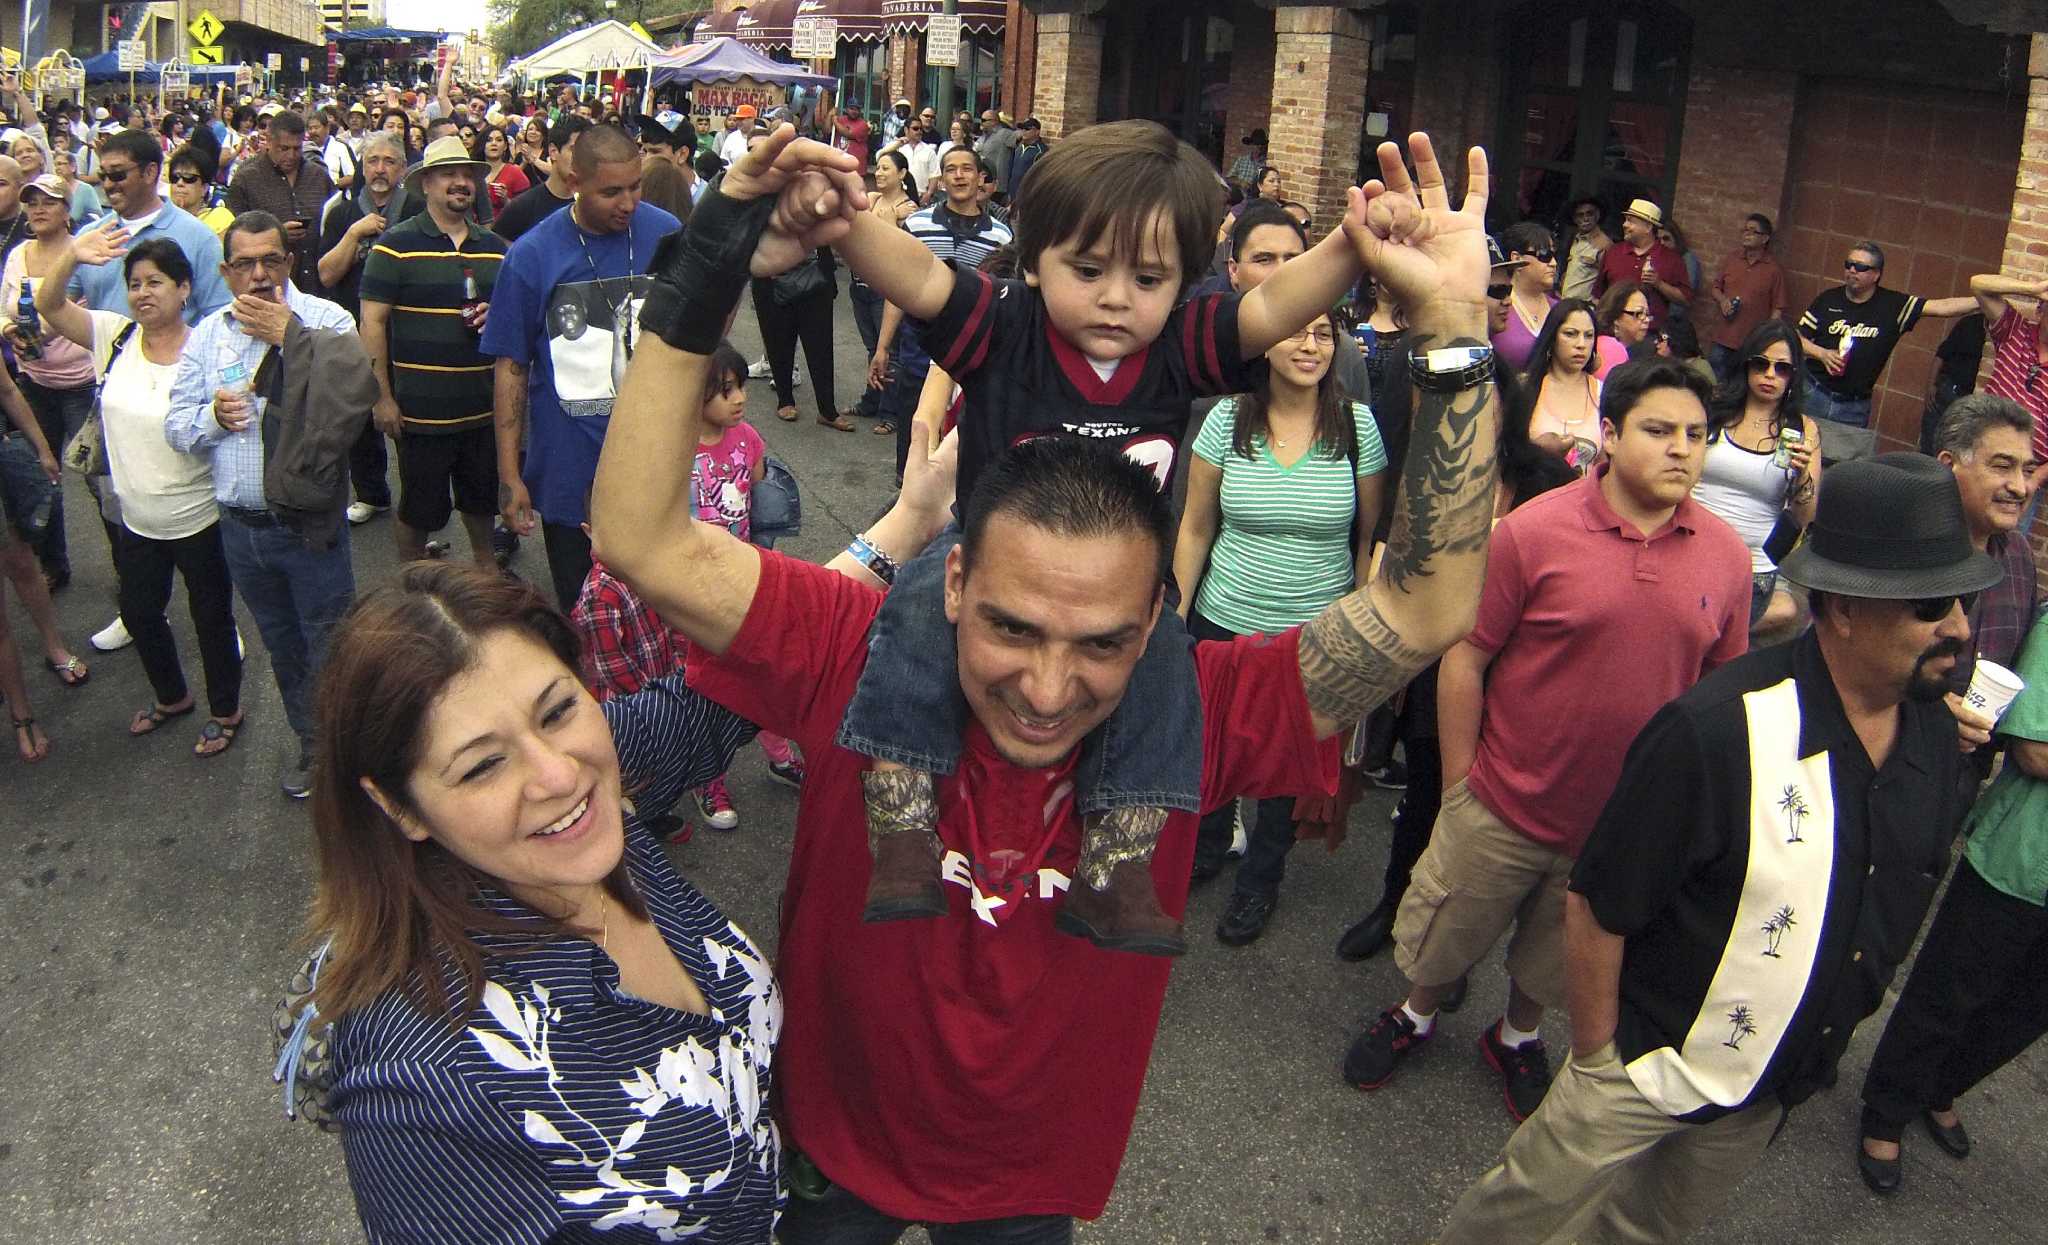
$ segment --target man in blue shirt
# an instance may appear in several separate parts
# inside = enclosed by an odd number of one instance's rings
[[[267,398],[250,390],[265,355],[282,347],[287,324],[295,317],[306,328],[355,335],[354,319],[334,303],[302,293],[290,284],[293,258],[283,224],[268,212],[252,211],[237,217],[224,234],[230,257],[220,267],[234,296],[232,303],[196,324],[185,343],[173,381],[164,436],[173,449],[210,458],[224,550],[234,585],[255,620],[269,655],[288,719],[300,743],[297,763],[282,780],[284,793],[297,800],[309,795],[313,735],[312,692],[332,628],[352,602],[353,582],[347,524],[338,522],[334,544],[318,549],[275,517],[265,492],[262,423]]]
[[[154,236],[166,236],[177,243],[193,267],[194,283],[186,314],[192,325],[228,304],[231,295],[221,276],[222,246],[211,228],[160,196],[163,153],[155,138],[143,130],[125,130],[107,137],[101,156],[102,189],[114,210],[93,227],[107,228],[117,221],[128,231],[130,248]],[[123,263],[119,259],[99,266],[80,266],[69,287],[74,296],[82,296],[89,308],[130,315]]]
[[[515,241],[500,266],[481,343],[482,354],[496,357],[494,403],[500,506],[505,525],[521,535],[531,534],[539,518],[555,593],[564,611],[572,608],[591,564],[590,545],[582,527],[617,385],[633,352],[639,310],[648,289],[647,267],[660,240],[681,226],[672,214],[640,200],[641,160],[637,143],[617,126],[597,126],[579,135],[567,181],[574,197],[570,209],[554,213]]]

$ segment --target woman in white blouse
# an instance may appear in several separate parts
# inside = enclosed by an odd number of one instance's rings
[[[204,758],[227,751],[243,721],[240,693],[242,664],[232,611],[231,582],[222,546],[209,459],[172,450],[163,436],[172,379],[189,329],[183,315],[194,277],[189,260],[173,240],[156,236],[129,248],[127,231],[118,227],[84,233],[54,259],[36,291],[36,307],[49,329],[90,352],[94,375],[102,380],[100,418],[112,488],[102,486],[103,512],[110,494],[116,509],[107,515],[119,586],[120,613],[155,692],[155,703],[136,712],[128,727],[131,736],[148,734],[196,709],[166,616],[174,569],[183,578],[201,654],[210,713],[193,751]],[[132,320],[112,311],[89,311],[64,296],[76,265],[108,263],[123,256]]]

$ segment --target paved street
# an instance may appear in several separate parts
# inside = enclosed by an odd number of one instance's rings
[[[271,1080],[270,1011],[302,951],[294,946],[311,886],[309,819],[275,785],[291,748],[269,669],[247,616],[249,727],[225,758],[191,758],[196,717],[138,741],[123,726],[150,695],[133,652],[94,655],[90,685],[67,693],[42,668],[25,615],[9,607],[55,755],[39,768],[0,756],[0,847],[11,865],[0,878],[0,1242],[360,1242],[337,1141],[283,1117]],[[1334,858],[1312,843],[1296,853],[1273,927],[1259,944],[1233,952],[1210,937],[1228,879],[1198,894],[1189,915],[1195,950],[1176,970],[1133,1142],[1106,1217],[1080,1234],[1086,1242],[1422,1242],[1508,1137],[1511,1124],[1474,1045],[1505,990],[1497,961],[1475,974],[1471,1003],[1393,1086],[1366,1096],[1341,1082],[1337,1063],[1363,1018],[1401,993],[1390,958],[1346,966],[1330,953],[1336,934],[1377,896],[1391,799],[1375,793],[1355,812],[1351,839]],[[1804,1107],[1704,1240],[2009,1245],[2041,1241],[2048,1218],[2048,1050],[2020,1059],[1962,1105],[1978,1150],[1965,1164],[1950,1160],[1917,1131],[1907,1137],[1907,1190],[1883,1203],[1864,1191],[1851,1162],[1861,1077],[1879,1028],[1868,1024],[1849,1052],[1841,1086]],[[806,529],[791,551],[822,560],[869,520],[890,494],[891,441],[816,427],[809,387],[798,391],[802,422],[781,424],[766,381],[753,383],[751,419],[804,484]],[[768,782],[758,749],[746,749],[734,767],[742,828],[729,836],[703,831],[677,854],[680,867],[752,934],[772,942],[795,795]],[[59,600],[67,636],[77,645],[112,616],[112,571],[76,481],[67,494],[77,578]],[[394,565],[387,519],[355,530],[358,584],[376,584]],[[841,403],[851,403],[865,361],[843,298],[837,340]],[[198,663],[180,596],[170,611],[195,683]],[[537,539],[523,549],[517,569],[545,581]],[[735,331],[748,358],[759,357],[750,309]]]

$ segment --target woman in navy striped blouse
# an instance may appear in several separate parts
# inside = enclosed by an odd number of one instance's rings
[[[600,708],[578,681],[576,639],[564,619],[525,584],[462,566],[418,563],[360,601],[336,633],[322,680],[315,819],[320,875],[312,926],[333,943],[314,992],[319,1022],[329,1025],[332,1079],[326,1105],[340,1131],[359,1212],[371,1242],[769,1241],[778,1204],[779,1141],[766,1104],[782,1004],[765,954],[678,873],[622,795],[621,773],[654,809],[721,772],[753,728],[669,678]]]

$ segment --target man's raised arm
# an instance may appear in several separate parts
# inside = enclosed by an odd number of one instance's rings
[[[691,228],[666,238],[653,263],[654,283],[639,318],[643,335],[616,395],[595,482],[591,511],[593,552],[691,643],[722,653],[738,633],[759,583],[759,554],[722,529],[695,521],[691,484],[709,359],[750,275],[769,275],[793,266],[816,248],[844,235],[848,218],[864,206],[857,168],[851,156],[812,142],[795,142],[787,125],[747,155],[707,191],[693,213]]]
[[[1366,586],[1337,601],[1303,627],[1298,665],[1319,736],[1346,729],[1408,682],[1420,669],[1469,632],[1475,620],[1493,511],[1496,473],[1497,405],[1489,368],[1485,380],[1444,393],[1441,384],[1416,384],[1413,422],[1390,538],[1379,572]],[[1366,267],[1411,311],[1407,347],[1413,354],[1488,343],[1484,301],[1489,269],[1484,229],[1488,176],[1485,154],[1475,147],[1469,155],[1466,200],[1461,210],[1451,210],[1443,174],[1426,135],[1409,138],[1417,175],[1412,187],[1398,147],[1385,142],[1378,151],[1383,177],[1354,192],[1366,200],[1362,227],[1355,200],[1344,225]]]

